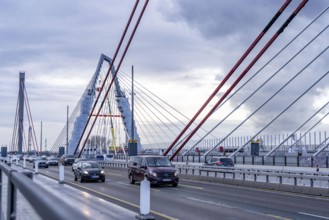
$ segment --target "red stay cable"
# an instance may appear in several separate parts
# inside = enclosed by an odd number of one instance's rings
[[[190,134],[181,145],[175,152],[171,157],[170,160],[172,160],[184,146],[191,138],[196,132],[211,115],[217,108],[226,97],[247,73],[258,60],[271,45],[284,30],[293,19],[305,5],[308,1],[309,0],[303,0],[285,22],[279,29],[272,37],[257,55],[247,67],[234,82],[230,87],[208,113],[205,117],[200,123]]]
[[[118,53],[120,49],[129,27],[136,10],[137,7],[139,3],[139,0],[136,0],[135,4],[129,18],[123,33],[121,37],[120,41],[117,47],[111,63],[110,64],[109,68],[105,77],[102,84],[101,88],[104,88],[106,82],[109,76],[111,69],[112,69]],[[100,97],[101,91],[97,96],[97,97],[92,108],[92,110],[88,117],[88,119],[86,123],[80,138],[74,152],[74,156],[75,155],[78,149],[83,137],[87,127],[90,121],[92,115],[94,111],[98,101]]]
[[[290,0],[286,0],[286,1],[280,8],[270,21],[249,47],[238,61],[226,76],[221,82],[210,96],[194,116],[181,132],[165,152],[164,155],[167,155],[168,153],[182,136],[191,125],[201,113],[204,109],[215,96],[226,82],[232,75],[235,71],[248,55],[261,39],[269,29],[282,13],[290,3],[292,1]]]
[[[148,4],[149,0],[146,0],[133,30],[127,44],[125,49],[123,53],[119,63],[116,69],[115,73],[112,77],[111,83],[110,84],[107,89],[104,97],[102,102],[96,115],[96,117],[92,124],[88,134],[85,140],[81,150],[78,157],[80,157],[82,153],[87,141],[88,141],[88,137],[89,137],[99,115],[102,108],[105,102],[107,96],[111,88],[119,70],[127,52],[133,38],[138,27],[142,17]],[[113,64],[113,61],[112,62]]]

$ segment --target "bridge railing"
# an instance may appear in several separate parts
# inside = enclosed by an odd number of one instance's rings
[[[239,156],[241,155],[232,157],[235,163],[235,164],[256,165],[280,166],[285,166],[308,167],[316,167],[316,166],[324,168],[329,168],[329,157],[324,157],[302,156],[267,156],[269,157],[261,156]],[[173,160],[173,162],[185,162],[200,163],[204,163],[208,160],[213,156],[207,156],[205,157],[201,155],[190,155],[188,156],[176,156]],[[118,155],[114,158],[121,160],[127,160],[127,156],[122,155]]]
[[[207,166],[199,164],[181,163],[174,162],[175,166],[181,175],[188,176],[194,176],[200,178],[204,177],[211,181],[216,181],[221,180],[235,182],[242,181],[257,182],[285,185],[295,186],[299,186],[315,188],[323,188],[327,190],[329,195],[329,172],[309,171],[290,170],[274,169],[268,169],[259,167],[257,168],[243,168],[235,167],[231,168],[211,166]],[[104,162],[101,163],[102,166],[107,167],[127,168],[127,160],[114,160],[116,161]]]
[[[27,219],[45,219],[49,220],[68,219],[79,219],[81,220],[88,219],[76,210],[71,208],[65,203],[53,195],[48,193],[45,189],[41,188],[35,183],[33,181],[33,172],[19,172],[18,170],[12,169],[9,163],[0,162],[0,209],[1,213],[0,218],[2,220],[9,220],[22,219],[23,215]]]

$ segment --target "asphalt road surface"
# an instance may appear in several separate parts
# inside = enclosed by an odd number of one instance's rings
[[[180,179],[179,187],[165,186],[157,186],[151,188],[151,214],[157,219],[180,219],[197,220],[202,219],[209,220],[222,219],[233,220],[237,219],[250,220],[260,219],[264,220],[269,219],[316,219],[318,220],[329,219],[329,197],[309,196],[305,195],[250,188],[246,187],[199,181],[195,181]],[[70,166],[65,166],[65,183],[81,190],[88,192],[108,201],[126,208],[135,212],[139,213],[140,193],[140,188],[139,183],[133,185],[129,183],[127,169],[123,168],[106,168],[106,180],[104,183],[98,182],[87,182],[81,183],[74,180],[74,176]],[[51,167],[47,169],[39,169],[39,173],[58,179],[58,167]]]

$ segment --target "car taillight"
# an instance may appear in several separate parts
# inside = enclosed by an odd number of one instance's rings
[[[222,165],[224,163],[220,162],[216,162],[216,165]]]

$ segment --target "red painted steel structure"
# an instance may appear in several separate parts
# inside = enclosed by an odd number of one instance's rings
[[[173,142],[168,148],[163,155],[167,155],[177,142],[187,130],[196,119],[201,113],[204,109],[215,96],[226,82],[232,75],[239,66],[253,49],[278,18],[286,8],[291,2],[291,0],[286,0],[286,2],[284,3],[266,26],[253,42],[238,61],[226,76],[221,82],[210,96],[194,116]]]
[[[104,80],[103,81],[101,88],[104,88],[104,86],[112,68],[113,68],[114,62],[120,49],[126,34],[137,7],[139,2],[139,0],[136,0],[135,4],[129,18],[123,33],[121,37],[120,41],[118,45],[113,58],[112,63],[110,63],[110,66]],[[74,152],[75,155],[77,151],[81,142],[87,127],[90,121],[91,117],[90,115],[92,115],[94,111],[100,97],[100,93],[98,93],[98,94],[95,101],[91,111],[91,113],[88,118],[87,122],[85,126],[81,136]]]
[[[111,88],[119,70],[133,38],[139,24],[143,15],[148,4],[149,0],[146,0],[143,7],[141,12],[138,18],[134,28],[129,39],[125,49],[123,53],[119,63],[113,76],[110,84],[107,89],[101,104],[94,120],[88,133],[78,157],[80,157],[87,142],[93,128],[97,120],[99,114],[105,102],[107,96]],[[126,33],[137,6],[139,1],[137,1],[129,19],[129,21],[117,49],[114,57],[111,64],[110,65],[108,72],[101,87],[104,88],[104,85],[113,66],[116,57]],[[78,144],[76,147],[74,154],[76,154],[78,148],[80,144],[83,134],[82,135]],[[96,102],[93,108],[92,113],[93,115],[94,107],[96,106]],[[88,124],[89,120],[88,121],[84,130],[85,130]],[[90,120],[90,115],[89,118]]]
[[[257,55],[247,67],[239,76],[230,87],[223,95],[220,99],[213,107],[198,125],[189,135],[184,141],[181,145],[174,153],[171,157],[170,160],[172,160],[179,152],[191,138],[196,132],[211,115],[217,108],[226,97],[233,89],[239,82],[248,72],[252,67],[264,53],[271,45],[284,30],[305,5],[308,1],[309,0],[303,0],[289,17],[285,22],[279,29],[272,37]]]
[[[101,117],[122,117],[122,115],[118,115],[106,114],[97,114],[99,115],[94,114],[90,116],[96,117],[94,116]]]

